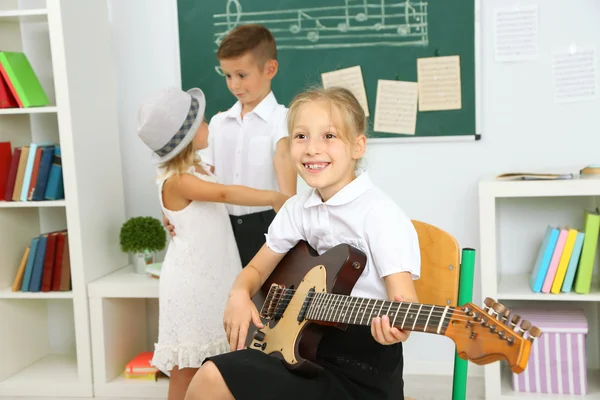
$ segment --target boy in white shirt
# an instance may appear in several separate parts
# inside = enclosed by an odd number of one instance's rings
[[[202,160],[211,166],[220,183],[228,185],[241,185],[264,190],[277,190],[289,196],[296,195],[297,174],[290,160],[287,124],[287,107],[278,103],[271,89],[271,82],[278,70],[276,42],[272,34],[265,26],[254,24],[236,26],[222,41],[216,53],[229,90],[238,100],[230,109],[214,116],[209,123],[209,147],[200,152]],[[276,214],[271,207],[252,207],[227,205],[229,215],[243,266],[247,265],[265,242],[265,233]]]

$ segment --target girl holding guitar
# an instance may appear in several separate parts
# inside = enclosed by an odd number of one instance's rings
[[[370,326],[349,325],[345,331],[331,326],[320,341],[317,352],[317,361],[323,370],[314,376],[303,376],[290,371],[276,358],[252,349],[244,349],[249,326],[264,327],[256,307],[251,300],[289,250],[303,239],[320,254],[341,243],[350,244],[366,254],[368,260],[350,295],[366,298],[418,302],[413,280],[420,276],[420,254],[417,234],[411,221],[393,201],[371,182],[368,173],[359,169],[358,164],[366,150],[366,118],[362,107],[350,91],[337,87],[325,89],[315,89],[299,94],[290,105],[288,120],[292,160],[298,172],[313,190],[290,198],[276,216],[269,229],[265,245],[239,274],[229,294],[224,321],[231,352],[207,358],[191,382],[185,400],[253,399],[368,400],[403,399],[403,361],[402,342],[407,340],[409,333],[390,326],[389,318],[385,315],[375,317]]]

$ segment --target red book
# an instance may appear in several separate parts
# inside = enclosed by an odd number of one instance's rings
[[[17,93],[16,89],[10,79],[6,70],[4,66],[0,63],[0,74],[5,85],[7,86],[8,90],[17,104],[18,109],[19,108],[23,108],[23,104]]]
[[[13,155],[7,180],[6,187],[4,193],[4,200],[8,201],[12,201],[14,188],[15,183],[21,154],[21,148],[19,147],[14,149]]]
[[[41,292],[48,292],[51,290],[52,282],[52,277],[54,265],[56,248],[56,243],[57,233],[52,233],[48,235],[45,255],[44,259],[42,280],[41,287]]]
[[[60,286],[62,274],[63,264],[63,257],[65,246],[65,242],[66,232],[59,232],[56,241],[55,258],[52,277],[52,282],[51,291],[60,291]]]
[[[11,142],[0,142],[0,194],[4,194],[5,192],[11,165],[12,158],[11,154],[12,154]]]
[[[125,371],[130,374],[140,374],[153,373],[158,371],[158,369],[152,366],[150,362],[153,356],[153,352],[142,352],[133,358],[126,366]]]
[[[0,108],[18,108],[19,106],[7,82],[5,77],[0,73]]]

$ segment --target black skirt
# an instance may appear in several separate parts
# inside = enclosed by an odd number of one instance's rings
[[[268,229],[276,214],[273,209],[265,211],[239,216],[230,215],[230,220],[243,268],[249,263],[266,241],[265,235],[268,231]]]
[[[267,400],[271,399],[284,400],[396,400],[404,398],[402,373],[403,367],[402,343],[389,346],[381,345],[373,339],[369,327],[359,326],[349,326],[345,332],[336,328],[327,328],[327,333],[320,342],[317,354],[317,362],[325,368],[316,377],[303,377],[288,370],[280,360],[256,350],[246,349],[206,358],[216,365],[236,400]]]

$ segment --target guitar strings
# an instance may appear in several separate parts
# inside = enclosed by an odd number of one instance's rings
[[[497,340],[503,341],[510,337],[514,338],[513,342],[510,346],[519,346],[519,340],[523,341],[528,340],[528,337],[522,336],[521,337],[520,332],[509,329],[502,329],[501,331],[505,333],[505,337],[501,338],[498,334],[500,330],[495,332],[489,331],[489,327],[483,327],[478,323],[474,323],[473,326],[480,329],[472,330],[474,331],[465,330],[466,326],[455,327],[450,324],[447,325],[443,332],[437,333],[438,324],[432,325],[430,329],[424,330],[412,329],[411,327],[403,328],[397,328],[401,330],[419,333],[434,334],[460,339],[471,339],[480,342],[499,341]],[[349,323],[347,324],[365,326],[371,327],[372,320],[367,323],[353,324]],[[306,318],[307,322],[310,322],[319,324],[320,320],[311,320],[310,318]],[[452,331],[452,334],[445,334]],[[320,321],[324,323],[329,321]],[[341,325],[346,323],[340,322]]]
[[[317,316],[320,321],[322,317],[323,322],[336,322],[328,320],[333,316],[335,321],[348,318],[348,323],[353,320],[362,321],[365,315],[370,315],[368,321],[378,316],[388,315],[386,307],[380,310],[381,306],[367,306],[354,310],[351,309],[345,313],[338,311],[340,310],[333,311],[325,309],[318,309],[318,305],[316,305],[317,309],[308,308],[305,314],[307,319],[311,319],[307,316],[312,311],[311,315]],[[467,316],[464,310],[454,307],[454,312],[446,312],[446,317],[450,320],[465,322],[471,322],[474,324],[480,324],[480,321],[475,321],[473,317]],[[432,312],[428,311],[413,319],[418,322],[423,319],[433,316],[437,317],[441,317],[445,314],[442,312]],[[502,322],[496,319],[491,315],[487,314],[488,324],[491,320],[495,324],[499,324],[510,330],[514,330]],[[285,308],[284,313],[289,311],[292,312],[300,311],[304,306],[294,306]],[[402,319],[407,312],[402,310]],[[400,313],[400,310],[394,310],[395,313]],[[358,318],[361,314],[363,317]]]
[[[451,320],[466,321],[470,321],[480,325],[480,322],[475,320],[466,314],[462,307],[417,303],[419,302],[406,302],[356,297],[333,293],[321,292],[300,292],[294,289],[285,289],[286,293],[281,298],[277,308],[285,305],[285,311],[290,311],[295,312],[305,307],[303,299],[301,304],[290,307],[288,305],[293,296],[312,293],[314,294],[309,307],[307,309],[307,314],[310,307],[317,307],[324,305],[323,301],[326,294],[328,303],[325,307],[330,306],[340,306],[346,299],[360,299],[362,301],[360,305],[357,300],[352,305],[348,306],[351,314],[350,318],[355,317],[360,313],[365,314],[368,312],[372,315],[374,310],[378,309],[387,311],[392,309],[396,306],[395,312],[400,312],[400,307],[404,303],[434,308],[425,314],[430,316],[441,317],[446,313]],[[487,317],[487,319],[498,323],[503,326],[508,330],[515,331],[503,322],[495,318],[495,316],[482,310],[484,314],[479,316]],[[384,307],[376,303],[381,301],[391,302],[392,306]],[[328,310],[322,309],[312,312],[329,314]],[[341,299],[337,304],[330,301],[335,300],[335,296],[339,296]],[[445,312],[446,307],[455,310],[452,312]],[[335,310],[332,315],[340,314],[339,310]],[[401,310],[404,315],[408,310]],[[359,307],[354,314],[354,308]],[[366,300],[367,304],[361,305]],[[424,314],[418,318],[424,318]],[[372,300],[374,304],[369,304]],[[385,312],[380,315],[386,315]]]
[[[480,322],[474,320],[470,317],[464,318],[456,317],[451,313],[447,313],[449,321],[444,330],[444,334],[450,329],[454,330],[453,334],[448,337],[463,338],[468,338],[475,339],[479,341],[504,340],[509,336],[502,338],[498,336],[498,332],[503,331],[506,336],[509,332],[517,339],[527,340],[529,338],[519,334],[522,332],[525,334],[528,331],[518,331],[491,317],[487,322],[493,321],[495,326],[497,321],[502,329],[494,332],[489,331],[489,326],[482,326]],[[403,330],[420,333],[439,334],[437,330],[439,323],[428,325],[431,330],[413,330],[410,326],[417,326],[414,322],[408,326],[404,328],[396,326],[398,329]],[[453,327],[452,321],[471,322],[474,327],[481,328],[473,332],[476,336],[472,338],[472,332],[464,330],[465,326]],[[359,323],[353,322],[349,322],[355,314],[352,314],[348,322],[340,321],[336,323],[366,326],[372,326],[372,320],[376,317],[372,317],[363,323],[363,318],[359,318]],[[312,319],[307,316],[304,318],[310,322],[316,323],[323,322],[335,322],[324,319]],[[461,309],[454,308],[460,314],[465,314]],[[293,311],[294,308],[300,309],[302,307],[294,307],[288,310]],[[516,339],[512,344],[518,346]],[[486,336],[481,337],[482,333]],[[493,316],[488,314],[489,317]]]

